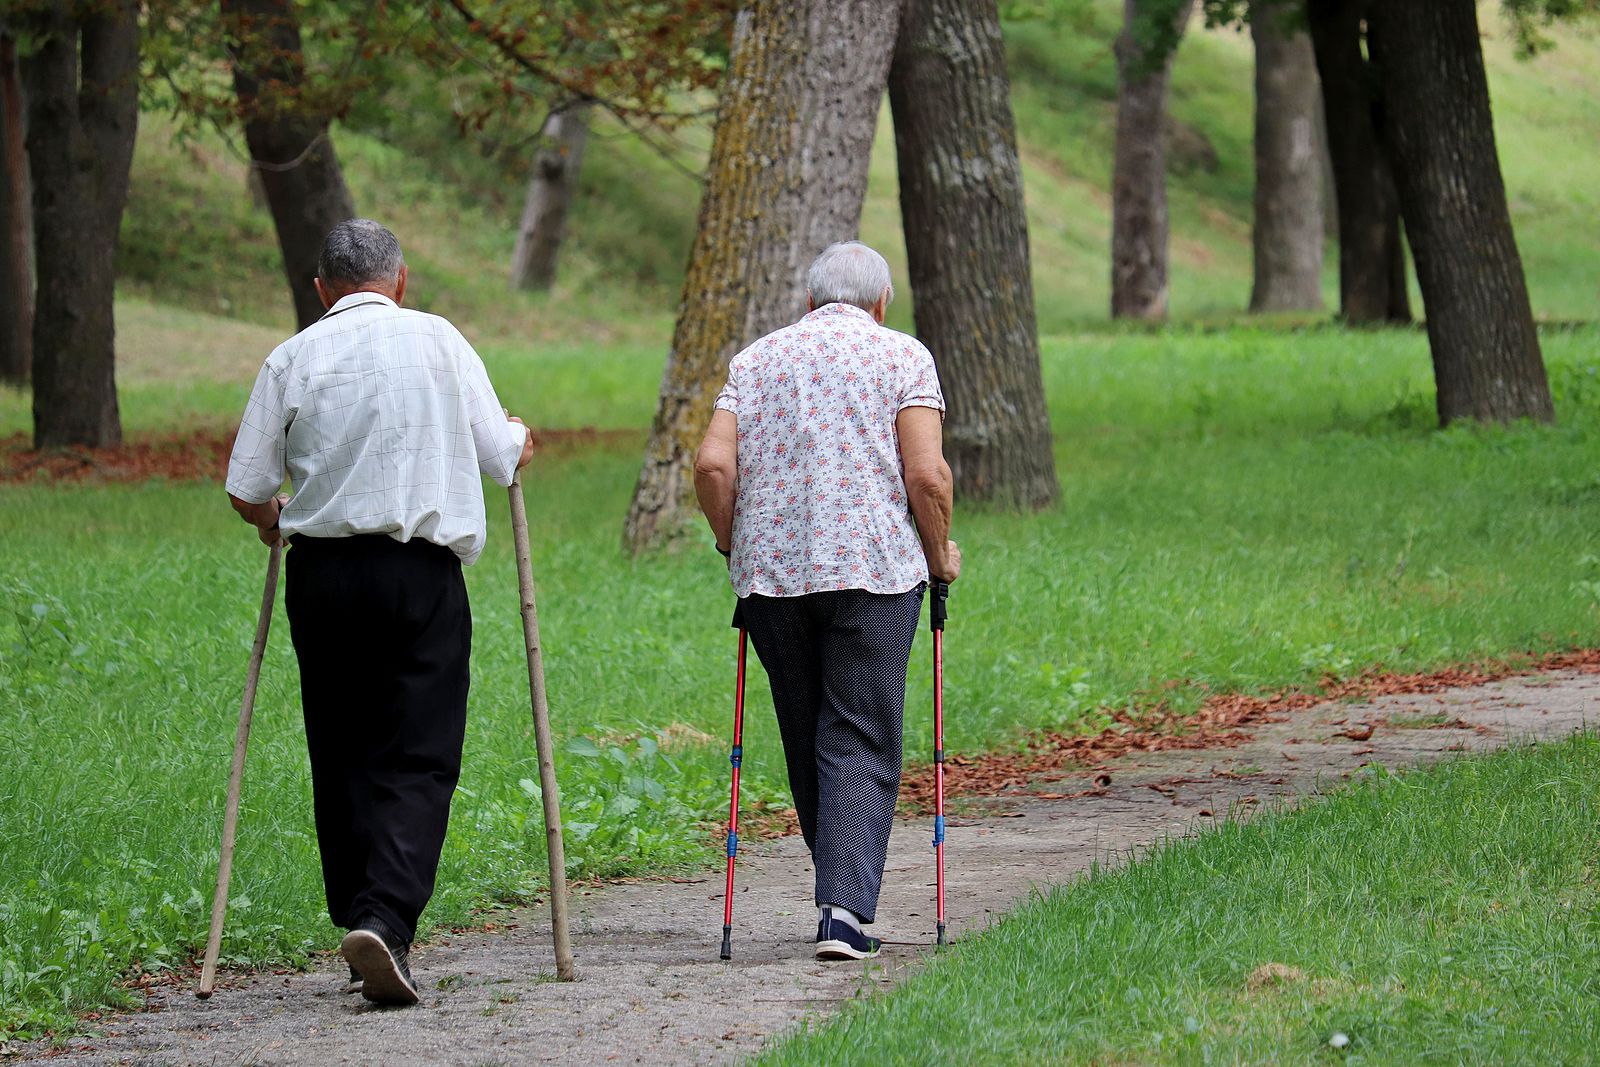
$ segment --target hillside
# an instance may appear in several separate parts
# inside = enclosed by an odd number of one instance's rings
[[[398,100],[335,134],[359,210],[388,221],[401,235],[413,268],[413,302],[459,319],[473,336],[512,342],[580,338],[661,344],[669,332],[699,196],[698,186],[673,164],[602,118],[591,141],[560,284],[550,297],[508,295],[503,280],[522,192],[519,178],[504,163],[458,141],[446,115],[420,117]],[[1121,5],[1103,1],[1073,21],[1027,20],[1007,26],[1017,119],[1024,160],[1041,331],[1059,333],[1104,320],[1108,303],[1109,179],[1116,78],[1111,49]],[[136,320],[144,303],[171,304],[285,331],[290,324],[270,217],[249,201],[242,160],[215,134],[179,141],[169,120],[149,114],[141,130],[121,253],[122,291]],[[1488,17],[1486,47],[1506,181],[1537,315],[1546,319],[1586,319],[1595,316],[1600,248],[1592,238],[1600,186],[1591,179],[1600,166],[1600,39],[1564,33],[1557,48],[1531,62],[1517,61],[1499,21]],[[1172,313],[1178,319],[1228,317],[1241,311],[1250,288],[1251,50],[1247,34],[1197,25],[1180,50],[1172,94]],[[862,225],[862,238],[883,248],[903,278],[892,134],[885,106]],[[679,136],[677,163],[697,168],[710,140],[703,125]],[[1331,305],[1336,299],[1336,266],[1331,246],[1324,287]],[[899,326],[910,323],[910,300],[901,299],[890,314]]]

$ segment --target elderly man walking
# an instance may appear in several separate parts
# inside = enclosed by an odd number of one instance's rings
[[[887,262],[866,244],[850,242],[830,246],[811,265],[807,279],[809,311],[800,321],[762,338],[734,357],[694,468],[697,495],[728,567],[748,632],[770,680],[796,809],[814,864],[818,959],[860,959],[877,954],[881,943],[860,928],[874,922],[901,773],[904,693],[909,655],[927,580],[958,578],[961,556],[949,533],[952,477],[941,451],[943,401],[932,357],[919,341],[881,325],[893,292]]]
[[[349,928],[340,948],[351,968],[351,989],[378,1003],[415,1004],[419,996],[407,962],[417,920],[432,894],[463,749],[472,622],[461,566],[475,562],[485,545],[486,524],[480,472],[505,486],[532,455],[531,433],[501,407],[481,360],[457,330],[443,318],[401,308],[408,276],[396,236],[374,221],[358,219],[339,223],[325,239],[315,284],[328,313],[270,353],[255,383],[231,457],[226,487],[235,509],[269,545],[288,540],[286,609],[297,656],[327,905],[334,925]],[[277,495],[287,473],[293,497]]]

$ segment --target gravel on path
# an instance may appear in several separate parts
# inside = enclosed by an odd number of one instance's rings
[[[735,907],[734,960],[720,962],[721,876],[611,886],[574,896],[574,940],[580,982],[555,983],[547,916],[535,907],[496,917],[494,930],[436,935],[416,948],[411,962],[424,999],[415,1009],[378,1009],[342,992],[343,963],[332,956],[305,973],[231,976],[210,1001],[198,1001],[189,988],[153,989],[144,1011],[106,1018],[100,1031],[55,1050],[43,1043],[5,1049],[18,1059],[90,1064],[505,1064],[526,1062],[700,1064],[744,1058],[803,1022],[823,1020],[847,1001],[885,989],[911,973],[933,951],[931,819],[899,820],[892,838],[877,936],[918,944],[889,946],[875,962],[823,964],[811,956],[815,925],[809,858],[798,836],[741,848]],[[980,930],[1038,889],[1222,818],[1325,790],[1371,762],[1396,768],[1513,743],[1558,739],[1587,726],[1600,706],[1600,674],[1559,670],[1446,692],[1320,705],[1253,727],[1254,740],[1227,748],[1140,753],[988,800],[963,800],[947,831],[948,907],[953,937]]]

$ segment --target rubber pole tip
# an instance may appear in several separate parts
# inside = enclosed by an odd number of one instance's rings
[[[196,990],[195,995],[198,999],[205,1000],[210,999],[212,992],[211,990]]]
[[[943,923],[937,923],[937,946],[944,946],[948,944],[946,933],[946,925]]]
[[[731,959],[731,926],[725,926],[723,930],[721,950],[720,951],[720,959],[726,961]]]

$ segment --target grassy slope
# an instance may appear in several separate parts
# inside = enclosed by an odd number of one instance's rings
[[[522,191],[501,160],[491,163],[440,130],[396,119],[339,133],[338,142],[359,210],[389,220],[401,234],[413,265],[415,301],[460,320],[470,337],[514,340],[606,339],[666,341],[700,192],[691,180],[602,118],[591,143],[560,282],[552,297],[507,295],[502,287]],[[1103,318],[1108,304],[1109,178],[1116,84],[1111,50],[1120,6],[1102,1],[1069,21],[1023,21],[1007,28],[1016,115],[1024,158],[1040,328],[1049,334]],[[1498,22],[1486,8],[1488,57],[1505,175],[1536,311],[1544,319],[1594,316],[1600,247],[1588,238],[1600,195],[1589,176],[1600,170],[1600,149],[1592,118],[1600,90],[1600,38],[1562,34],[1559,47],[1531,63],[1515,60]],[[213,135],[174,147],[169,126],[153,117],[140,140],[122,248],[124,292],[285,328],[288,314],[269,217],[245,197],[242,165]],[[1181,47],[1173,81],[1171,114],[1186,132],[1172,158],[1172,306],[1175,317],[1226,317],[1241,310],[1250,290],[1251,54],[1248,36],[1232,29],[1206,31],[1197,25]],[[900,278],[904,274],[890,125],[885,107],[862,225],[863,237],[887,250]],[[709,141],[704,127],[684,134],[680,159],[697,167]],[[1331,248],[1324,286],[1331,306],[1338,296]],[[910,324],[910,299],[892,309],[894,324]]]
[[[1168,843],[1131,868],[1093,874],[1031,903],[937,959],[900,990],[851,1005],[836,1024],[777,1048],[762,1064],[1239,1063],[1591,1063],[1600,1026],[1594,1007],[1600,951],[1593,823],[1600,813],[1600,740],[1589,734],[1563,743],[1454,762],[1397,778],[1380,774],[1299,811],[1225,825],[1195,841]],[[1269,963],[1294,969],[1278,982],[1250,978]],[[1327,1044],[1335,1032],[1350,1039],[1343,1053]]]

